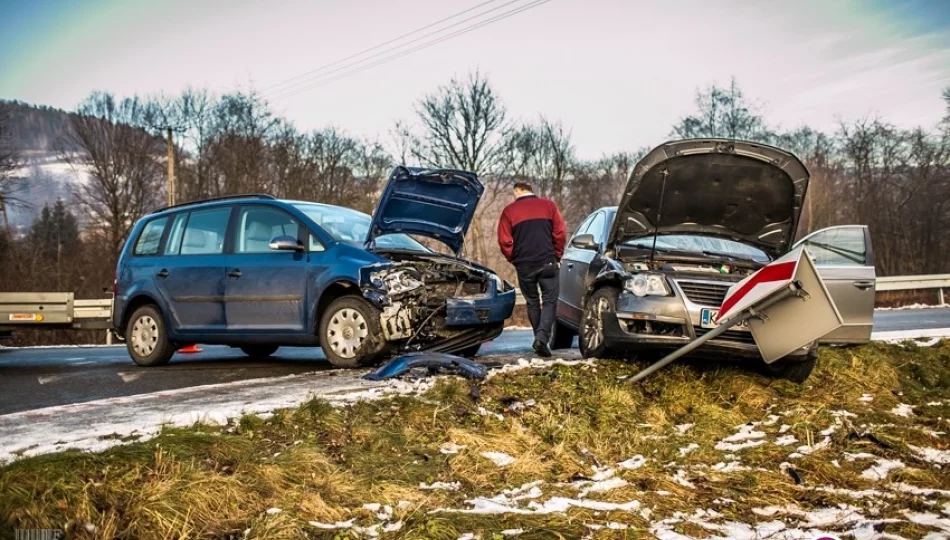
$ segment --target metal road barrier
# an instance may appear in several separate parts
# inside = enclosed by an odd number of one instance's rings
[[[112,298],[94,299],[74,299],[74,293],[47,293],[0,293],[0,331],[13,330],[18,328],[83,329],[107,329],[111,327]],[[876,280],[876,291],[888,291],[938,289],[939,305],[946,305],[944,289],[950,289],[950,274],[879,277]],[[516,289],[516,305],[525,305],[525,300],[520,290]]]

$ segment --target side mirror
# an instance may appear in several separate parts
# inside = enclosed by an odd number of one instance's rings
[[[270,240],[269,245],[269,249],[277,251],[304,251],[304,247],[295,237],[288,235],[281,235]]]
[[[595,242],[593,234],[582,234],[577,236],[571,240],[571,246],[579,249],[592,250],[597,250],[600,246]]]

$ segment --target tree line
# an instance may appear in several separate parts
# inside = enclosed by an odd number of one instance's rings
[[[514,277],[495,246],[495,224],[502,207],[510,201],[509,186],[523,179],[535,184],[538,194],[557,201],[571,229],[595,208],[616,204],[635,163],[649,149],[636,149],[592,160],[577,157],[570,128],[546,115],[531,121],[514,119],[485,75],[474,73],[453,79],[419,99],[409,119],[395,123],[386,141],[365,140],[333,127],[304,131],[274,113],[266,101],[253,91],[217,95],[192,88],[174,96],[119,98],[106,92],[94,92],[61,122],[44,109],[40,124],[57,127],[55,132],[19,136],[55,149],[61,160],[86,176],[62,194],[62,202],[42,210],[28,233],[18,236],[6,226],[0,229],[0,291],[74,290],[81,296],[98,297],[112,281],[117,254],[137,218],[167,204],[167,133],[172,132],[178,202],[232,194],[262,192],[285,198],[319,201],[371,212],[388,173],[395,164],[466,169],[477,173],[487,187],[465,244],[464,255]],[[878,117],[843,123],[831,134],[804,127],[786,131],[773,126],[733,79],[726,87],[712,86],[696,91],[694,112],[672,125],[669,138],[716,137],[752,140],[786,148],[802,158],[812,175],[799,234],[836,224],[859,223],[870,225],[878,273],[884,275],[946,272],[950,265],[950,110],[950,89],[943,94],[949,111],[929,128],[902,129]],[[25,145],[16,132],[16,104],[0,102],[0,213],[19,202],[16,190],[31,179],[22,177]]]

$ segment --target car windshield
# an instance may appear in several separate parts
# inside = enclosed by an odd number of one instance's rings
[[[705,254],[715,256],[725,256],[765,263],[769,262],[769,256],[761,250],[732,240],[700,235],[659,235],[656,240],[656,248],[660,251],[680,251]],[[647,249],[652,248],[654,239],[652,236],[638,238],[624,242],[624,246]]]
[[[371,217],[361,212],[346,208],[319,204],[296,203],[292,205],[306,215],[336,240],[345,242],[362,247],[368,235],[371,221]],[[431,251],[423,245],[406,234],[396,233],[376,237],[376,247],[382,249],[388,249],[418,251]]]

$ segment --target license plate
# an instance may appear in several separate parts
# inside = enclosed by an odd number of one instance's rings
[[[703,328],[716,328],[718,324],[717,318],[718,320],[719,309],[707,309],[701,309],[701,315],[700,326]]]
[[[37,321],[37,315],[30,313],[14,313],[9,315],[9,321]]]

